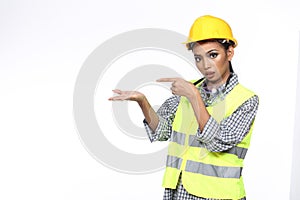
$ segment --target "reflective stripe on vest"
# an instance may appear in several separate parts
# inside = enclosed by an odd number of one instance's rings
[[[247,149],[242,147],[235,146],[230,149],[226,151],[222,152],[236,155],[238,158],[243,159],[244,159],[247,153]],[[173,131],[173,137],[171,140],[172,142],[176,142],[177,144],[184,145],[185,143],[185,137],[186,135],[182,133],[175,131]],[[189,143],[188,141],[189,146],[196,147],[204,147],[204,145],[199,141],[195,135],[190,135],[189,138]]]
[[[172,132],[171,141],[181,145],[184,145],[185,143],[185,137],[186,135],[182,133],[175,131]]]
[[[202,174],[208,176],[212,176],[222,178],[240,178],[242,169],[241,167],[228,167],[218,166],[207,164],[202,163],[188,160],[186,164],[186,166],[185,171],[190,172]],[[167,164],[166,162],[167,167],[176,168],[176,169],[180,169],[183,159],[179,158],[180,157],[172,156],[168,155],[167,158]]]
[[[194,173],[198,173],[203,175],[216,177],[221,178],[235,178],[239,179],[241,176],[242,167],[230,167],[218,166],[207,164],[202,163],[188,160],[186,164],[186,166],[185,171]]]
[[[236,155],[238,158],[243,159],[245,158],[247,151],[247,149],[242,147],[235,146],[233,147],[232,148],[228,150],[223,152],[223,153],[227,153]],[[189,146],[196,147],[204,147],[204,145],[199,141],[195,135],[190,135],[189,138]]]
[[[166,166],[169,167],[173,168],[180,169],[182,163],[182,159],[178,157],[174,156],[172,156],[168,155],[167,157],[167,161]]]

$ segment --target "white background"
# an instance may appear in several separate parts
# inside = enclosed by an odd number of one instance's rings
[[[244,176],[247,192],[247,200],[274,199],[288,199],[289,195],[295,105],[300,21],[299,6],[297,0],[257,1],[259,0],[243,1],[234,0],[226,1],[205,1],[195,0],[179,1],[169,0],[161,1],[157,0],[145,1],[138,0],[84,1],[71,1],[65,0],[41,1],[1,0],[0,5],[0,132],[0,199],[66,199],[70,200],[121,199],[162,199],[163,190],[161,186],[163,171],[145,175],[132,175],[119,173],[105,167],[95,160],[84,148],[77,133],[73,117],[72,106],[74,85],[81,66],[90,53],[103,42],[115,35],[138,28],[159,28],[173,30],[186,36],[192,23],[199,15],[210,14],[226,19],[231,26],[240,45],[236,48],[233,64],[241,82],[256,92],[260,97],[260,106],[251,146],[245,162]],[[110,118],[112,113],[102,113]]]

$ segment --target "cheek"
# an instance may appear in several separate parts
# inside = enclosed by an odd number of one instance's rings
[[[195,62],[195,64],[198,69],[203,68],[202,64],[198,62]]]
[[[198,62],[195,63],[198,70],[203,74],[204,70],[204,67],[203,62],[197,63]]]
[[[218,59],[212,59],[206,58],[208,59],[204,59],[200,62],[196,62],[196,64],[197,68],[201,71],[204,71],[208,69],[208,68],[210,69],[214,69],[218,68],[219,64],[220,61],[216,60]]]
[[[221,59],[217,59],[215,60],[215,64],[216,68],[220,71],[223,71],[226,67],[227,62],[229,62],[225,59],[223,58]]]

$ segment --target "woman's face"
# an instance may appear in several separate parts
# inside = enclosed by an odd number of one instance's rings
[[[226,82],[226,81],[230,74],[229,66],[229,62],[232,58],[234,54],[234,50],[232,46],[230,46],[228,50],[224,50],[226,49],[218,42],[214,41],[207,41],[209,42],[205,42],[201,43],[201,42],[196,43],[193,49],[196,65],[199,70],[206,79],[208,81],[208,85],[220,85]]]

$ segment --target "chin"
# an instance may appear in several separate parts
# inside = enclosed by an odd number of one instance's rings
[[[218,83],[222,82],[221,79],[215,78],[206,78],[206,80],[210,83],[214,85],[214,84],[218,84]]]
[[[218,80],[213,77],[205,77],[207,81],[212,82],[212,83],[215,82],[217,81],[215,80]]]

